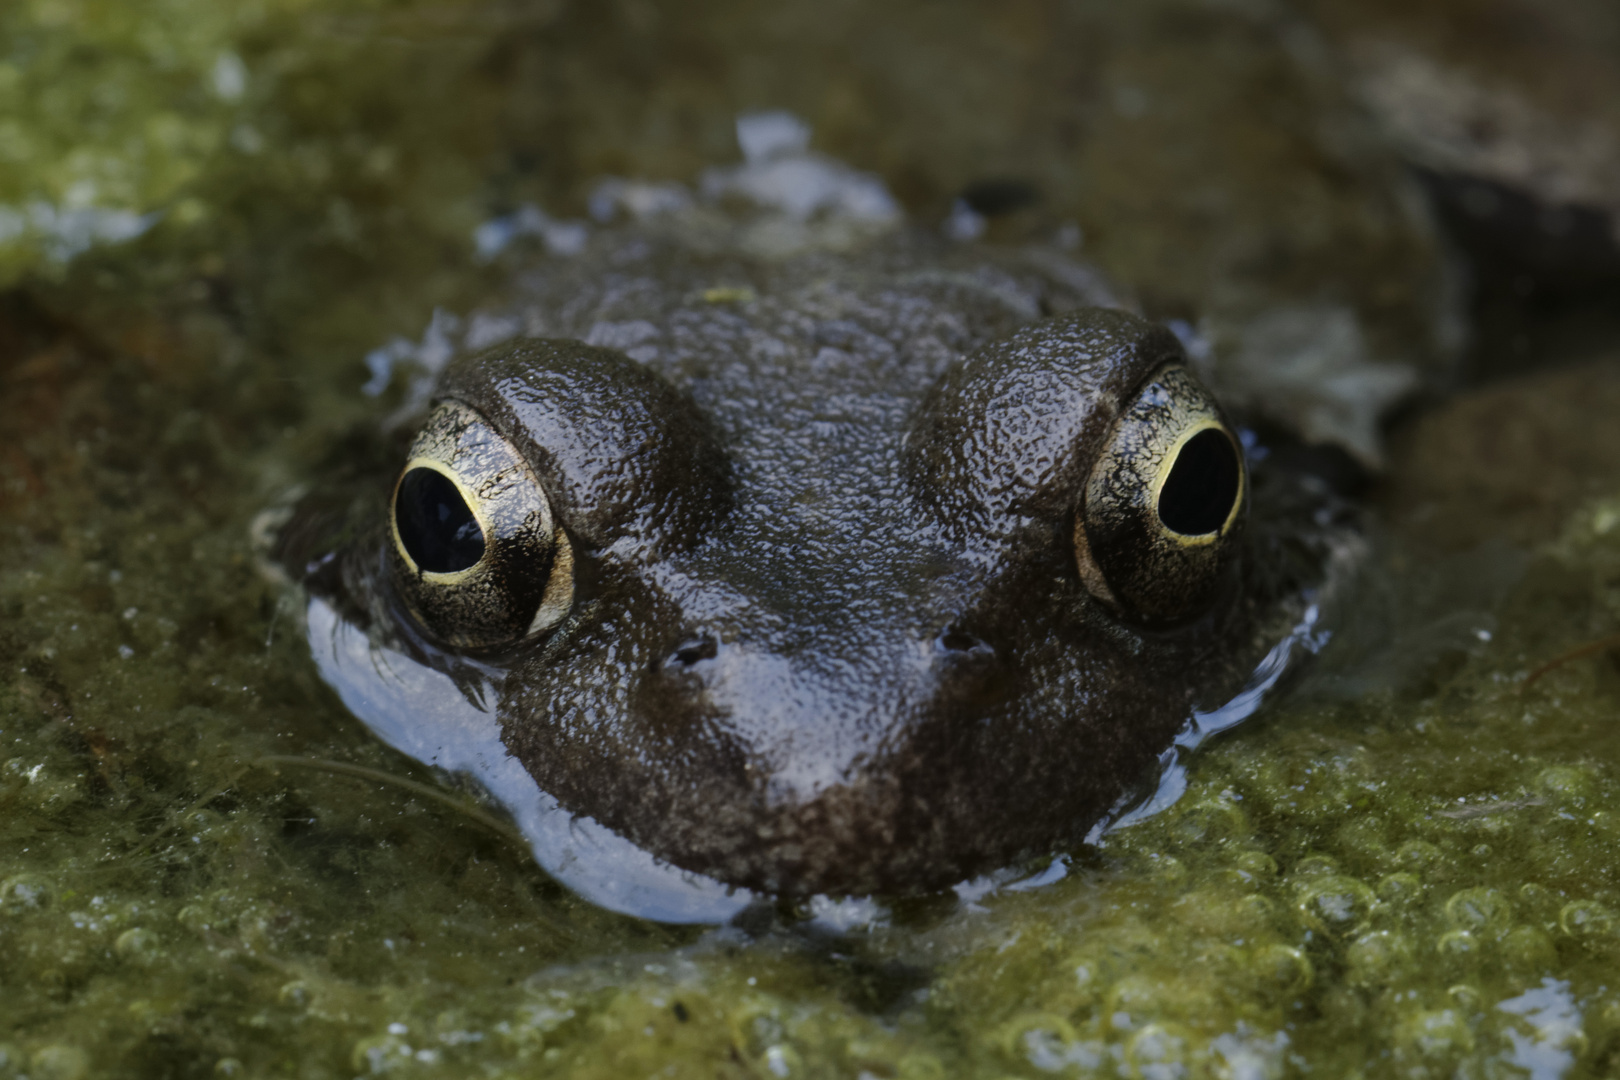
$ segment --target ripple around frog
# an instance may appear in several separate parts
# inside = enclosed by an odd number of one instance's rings
[[[388,745],[431,767],[472,780],[509,814],[540,866],[554,879],[601,908],[656,922],[683,924],[724,924],[763,897],[662,861],[592,818],[571,812],[539,787],[520,761],[506,750],[496,716],[479,702],[497,699],[499,672],[490,668],[481,687],[464,691],[451,677],[369,639],[364,631],[342,619],[325,600],[312,596],[307,609],[307,635],[322,678],[337,691],[345,705]],[[1316,653],[1327,641],[1318,603],[1310,603],[1297,622],[1267,653],[1238,693],[1219,707],[1194,712],[1161,759],[1156,782],[1127,796],[1086,838],[1096,844],[1107,831],[1140,823],[1174,805],[1187,788],[1186,759],[1204,741],[1252,716],[1302,655]],[[967,903],[1003,888],[1020,891],[1053,883],[1066,876],[1067,858],[1059,854],[1046,869],[1032,875],[1015,866],[959,884],[954,890]],[[834,901],[818,896],[808,907],[832,930],[847,924],[845,905],[861,907],[863,921],[871,921],[860,901]]]

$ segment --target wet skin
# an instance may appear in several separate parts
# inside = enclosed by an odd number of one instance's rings
[[[1250,482],[1237,436],[1170,332],[1033,271],[1007,285],[1001,269],[970,266],[918,274],[912,252],[881,268],[827,258],[799,272],[758,271],[739,302],[717,302],[678,284],[738,269],[648,260],[637,288],[577,285],[564,275],[530,282],[531,325],[563,333],[515,339],[451,362],[386,500],[331,542],[308,522],[287,531],[282,557],[350,623],[420,663],[465,682],[492,678],[502,741],[544,791],[676,866],[749,888],[790,895],[933,888],[1076,842],[1142,783],[1194,709],[1226,700],[1298,610],[1298,583],[1273,580],[1253,553],[1268,530],[1249,521]],[[580,340],[619,336],[642,358]]]

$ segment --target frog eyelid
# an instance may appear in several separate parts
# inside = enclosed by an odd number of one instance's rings
[[[503,434],[542,484],[555,517],[584,550],[601,550],[629,540],[651,555],[694,544],[732,506],[732,466],[707,415],[688,394],[656,372],[619,352],[568,339],[522,338],[453,360],[440,379],[443,398],[463,403]]]

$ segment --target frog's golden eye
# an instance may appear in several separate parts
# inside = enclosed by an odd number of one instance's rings
[[[1185,367],[1174,363],[1160,370],[1118,419],[1089,476],[1076,514],[1074,541],[1081,578],[1093,595],[1132,620],[1152,626],[1167,626],[1191,620],[1207,610],[1218,595],[1235,556],[1247,499],[1247,480],[1241,447],[1211,396]]]
[[[459,648],[494,648],[550,629],[566,614],[573,600],[572,548],[565,533],[555,524],[545,493],[520,454],[475,411],[454,401],[438,406],[417,436],[394,489],[390,517],[390,569],[401,599],[431,635]]]

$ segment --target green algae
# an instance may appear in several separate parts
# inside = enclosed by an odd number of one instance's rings
[[[855,908],[857,927],[838,934],[804,917],[828,912],[751,912],[736,928],[660,928],[594,910],[551,883],[482,820],[478,796],[377,745],[315,676],[288,596],[258,571],[250,532],[289,485],[366,466],[374,440],[354,436],[391,404],[361,398],[358,356],[393,332],[418,330],[433,305],[476,294],[488,271],[469,266],[470,228],[511,199],[642,165],[557,122],[553,182],[503,171],[510,100],[489,67],[489,41],[549,25],[547,12],[373,3],[11,5],[0,15],[0,203],[157,216],[139,239],[65,248],[34,218],[4,234],[0,280],[25,283],[8,295],[0,320],[0,1076],[1567,1076],[1611,1075],[1620,1066],[1620,673],[1609,655],[1582,656],[1524,684],[1543,662],[1620,630],[1620,501],[1611,476],[1476,590],[1463,631],[1401,606],[1345,616],[1345,638],[1256,721],[1206,747],[1172,809],[1071,855],[1057,882]],[[1411,582],[1457,572],[1397,545],[1367,572],[1365,593],[1412,591]],[[1396,670],[1349,631],[1357,616],[1413,647]],[[687,177],[702,157],[653,126],[646,155]],[[377,773],[435,786],[447,799],[377,780]],[[1443,448],[1394,466],[1427,471]],[[859,159],[858,124],[838,135]]]
[[[221,175],[249,168],[269,174],[259,182],[291,191],[342,168],[341,148],[297,129],[298,99],[336,58],[312,47],[318,35],[291,33],[300,20],[327,20],[377,11],[382,4],[314,4],[300,0],[207,6],[185,2],[109,3],[92,0],[35,0],[7,6],[0,16],[0,116],[0,159],[6,163],[0,193],[0,283],[57,270],[93,244],[127,241],[163,221],[174,232],[205,230],[218,224]],[[387,149],[371,145],[349,150],[377,157]],[[356,103],[352,80],[346,97]]]

